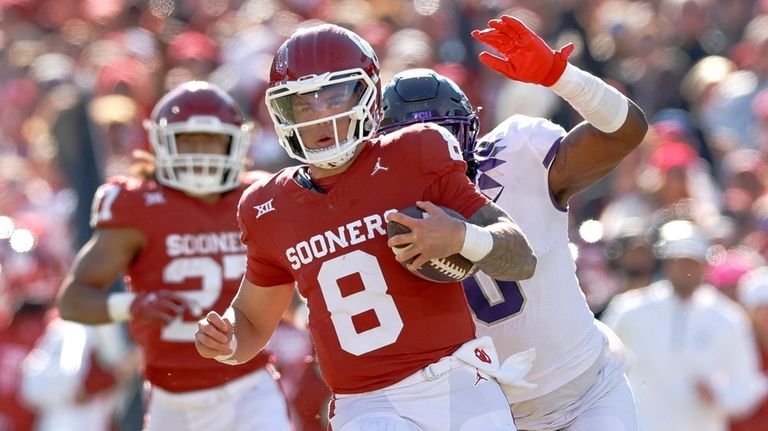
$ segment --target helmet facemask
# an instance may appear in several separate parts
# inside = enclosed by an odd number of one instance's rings
[[[474,111],[467,116],[444,117],[434,122],[446,128],[457,138],[462,152],[462,156],[467,164],[467,173],[468,177],[474,180],[477,173],[478,163],[476,159],[476,150],[477,136],[479,132],[479,119]]]
[[[191,195],[203,195],[223,192],[236,188],[240,183],[240,175],[244,167],[244,159],[247,149],[250,124],[245,124],[239,127],[232,124],[223,123],[220,119],[214,116],[199,115],[182,122],[168,123],[163,119],[158,123],[149,124],[150,141],[156,157],[156,179],[162,184],[185,192]],[[179,153],[177,139],[178,134],[206,134],[227,136],[229,144],[225,154],[201,153]]]
[[[378,95],[376,86],[364,69],[357,68],[305,77],[295,81],[288,81],[267,90],[266,103],[281,144],[291,158],[325,169],[332,169],[342,166],[351,160],[355,153],[357,145],[372,137],[376,127],[376,118],[374,111]]]

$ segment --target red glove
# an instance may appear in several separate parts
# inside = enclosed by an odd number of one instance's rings
[[[507,15],[502,15],[500,19],[489,20],[488,28],[481,30],[475,30],[470,34],[476,39],[503,54],[506,58],[499,57],[488,52],[483,52],[478,56],[481,62],[492,69],[505,76],[518,81],[543,85],[548,87],[554,84],[560,78],[566,67],[568,58],[574,49],[572,42],[566,45],[558,51],[553,51],[546,42],[519,20]]]
[[[186,299],[180,295],[169,290],[162,290],[158,291],[139,293],[131,304],[130,308],[131,320],[137,322],[148,325],[161,327],[166,325],[178,316],[182,315],[187,309],[192,309],[190,305]]]

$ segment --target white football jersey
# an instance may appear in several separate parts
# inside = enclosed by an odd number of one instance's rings
[[[605,342],[602,334],[597,328],[575,274],[575,263],[569,248],[567,209],[559,207],[551,196],[548,184],[548,171],[565,130],[547,120],[514,114],[478,141],[481,154],[476,186],[488,197],[508,212],[521,227],[537,258],[537,267],[533,278],[519,282],[496,281],[483,273],[464,281],[464,289],[475,317],[478,335],[492,336],[501,360],[526,349],[535,348],[536,358],[532,369],[525,379],[539,386],[509,401],[513,403],[535,398],[555,390],[587,370],[597,359]]]

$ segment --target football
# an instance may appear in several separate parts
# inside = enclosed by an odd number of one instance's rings
[[[412,270],[407,266],[413,259],[401,263],[407,270],[420,277],[429,281],[440,283],[452,283],[461,281],[469,277],[475,273],[477,268],[475,264],[460,254],[459,253],[442,258],[433,259],[424,264],[420,269]],[[397,222],[389,222],[387,225],[387,234],[389,238],[399,234],[411,232],[409,228]],[[398,212],[414,218],[421,218],[428,214],[418,207],[414,205],[401,210]],[[462,215],[452,209],[444,207],[439,207],[449,215],[461,221],[467,221]],[[393,253],[398,254],[410,245],[403,245],[405,246],[392,247]]]

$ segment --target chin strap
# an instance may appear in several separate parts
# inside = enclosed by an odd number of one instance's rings
[[[326,192],[321,188],[314,183],[311,178],[306,167],[299,168],[294,176],[294,180],[301,186],[306,189],[317,192],[317,193],[326,194]]]

